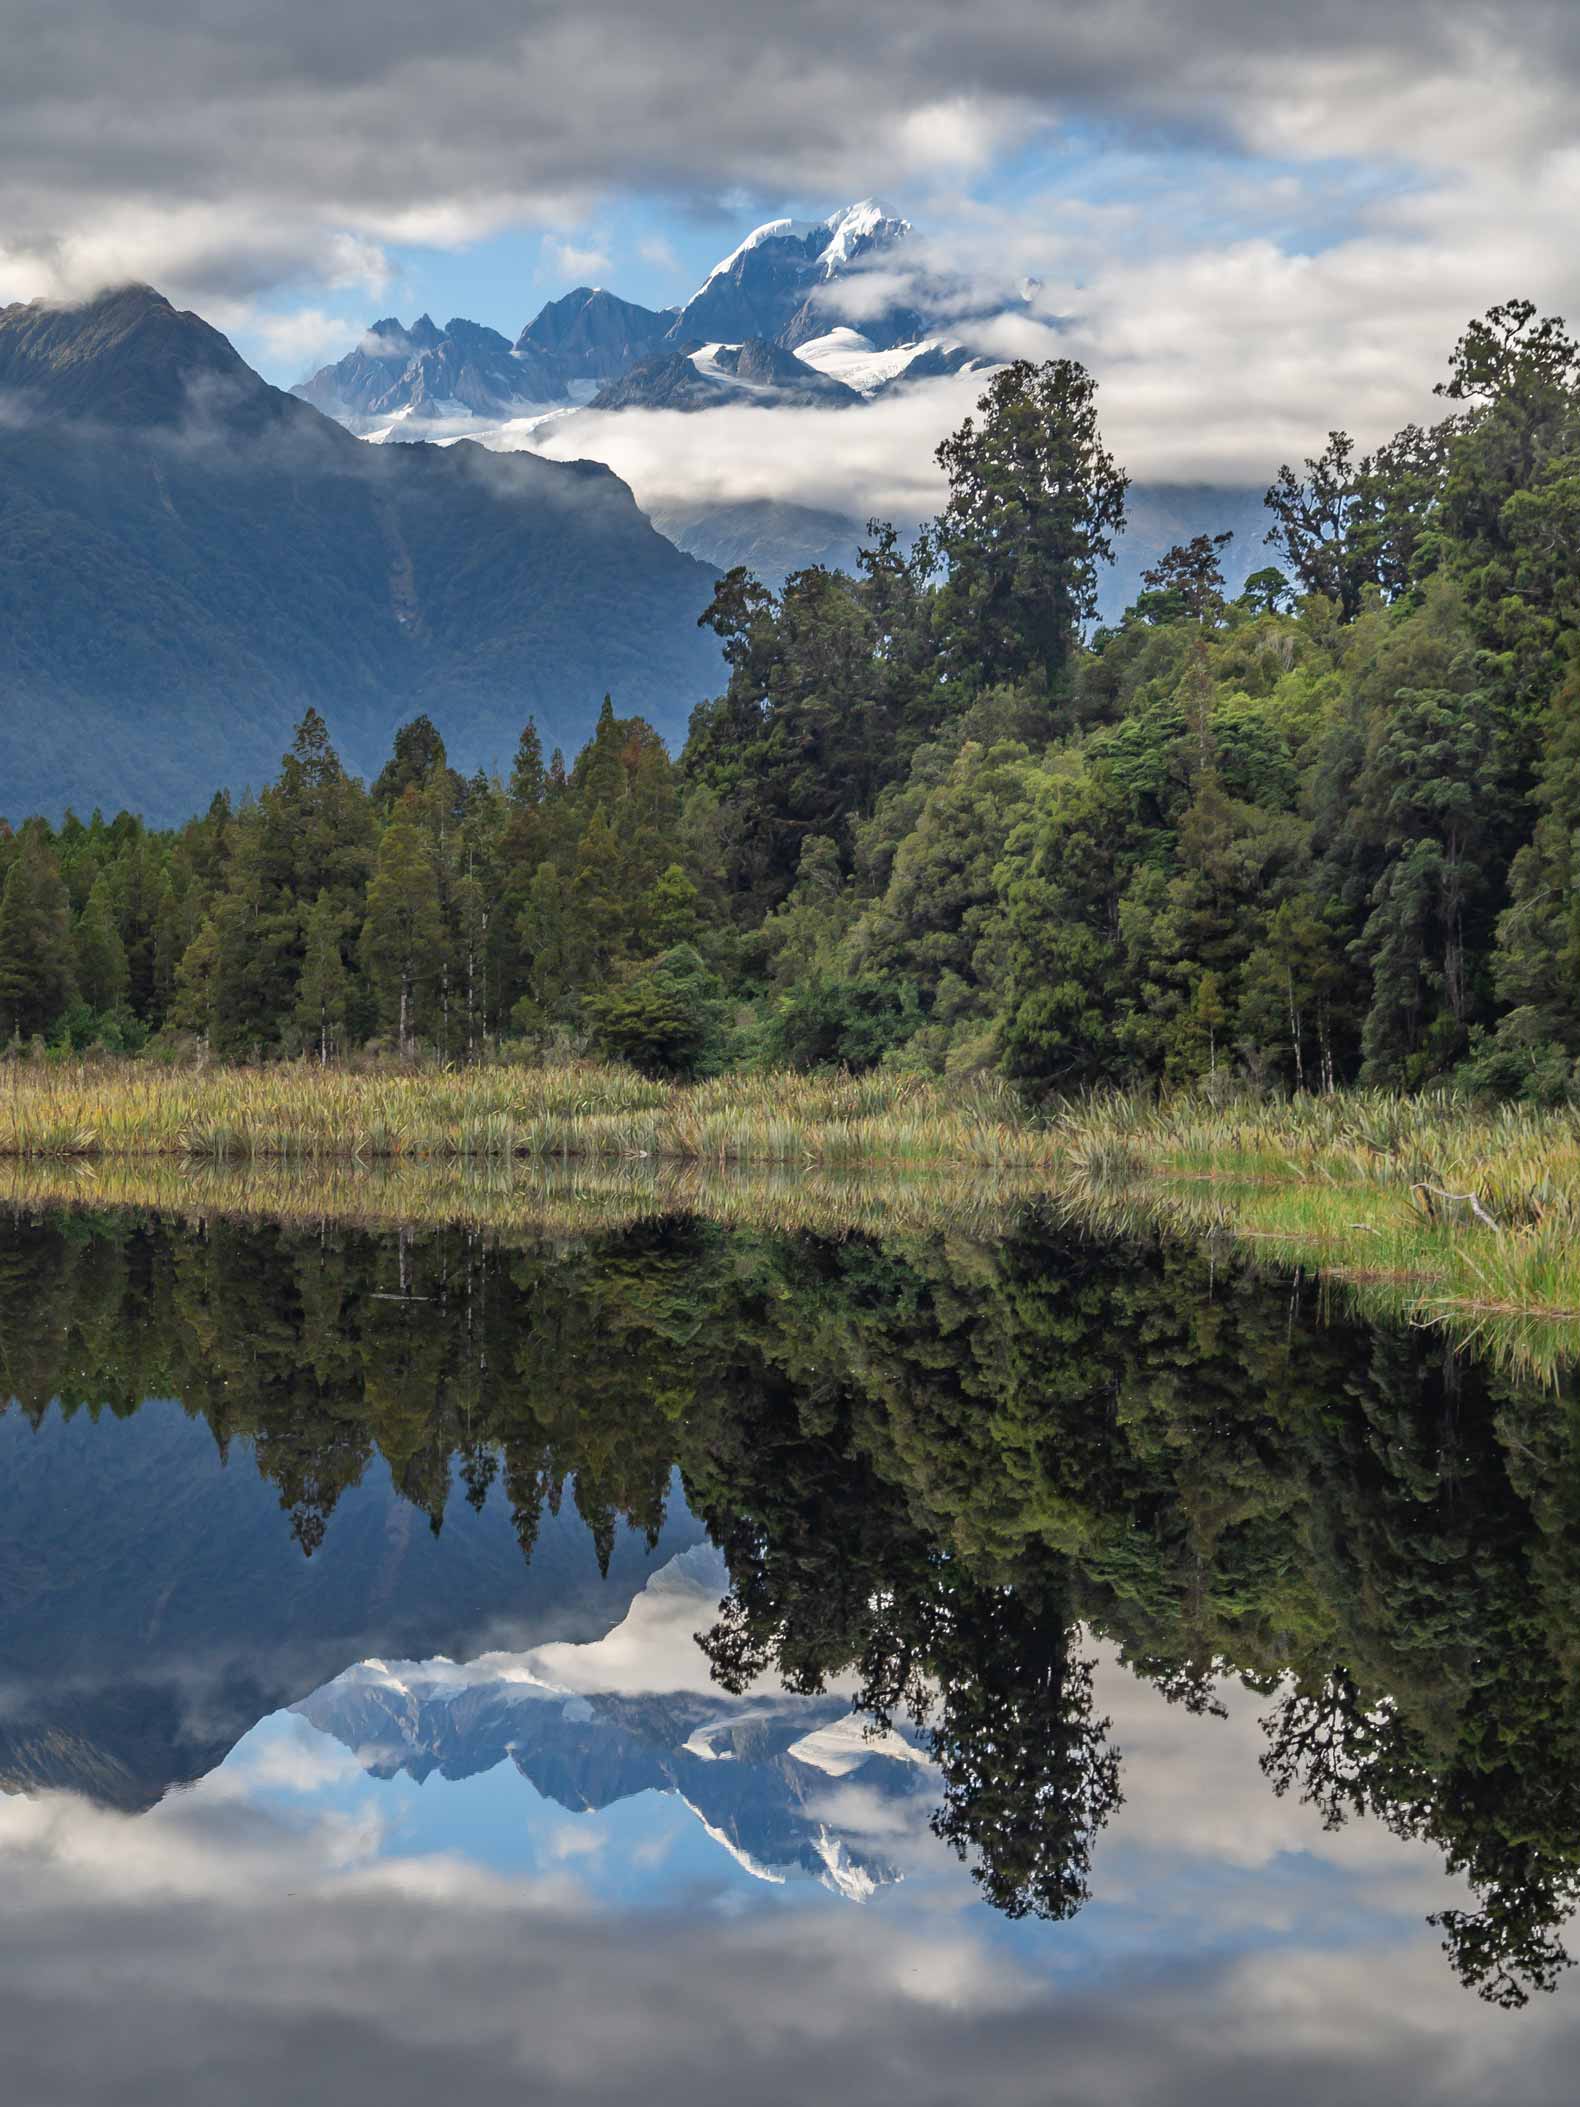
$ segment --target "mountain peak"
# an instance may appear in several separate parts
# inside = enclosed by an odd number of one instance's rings
[[[913,229],[909,221],[893,213],[876,199],[868,198],[835,212],[823,223],[829,233],[829,240],[820,257],[825,276],[830,276],[869,248],[885,246],[910,234]]]
[[[275,395],[243,362],[226,338],[194,313],[178,310],[154,288],[136,282],[106,290],[79,304],[19,303],[0,310],[0,389],[21,396],[27,408],[46,418],[81,417],[135,425],[180,422],[191,413],[194,390],[217,383],[227,385],[237,402]]]
[[[738,343],[759,336],[789,347],[827,331],[831,319],[819,303],[823,287],[867,255],[905,238],[911,225],[871,197],[840,208],[816,222],[782,218],[760,224],[714,269],[677,318],[669,333],[673,344],[694,337],[710,342]]]
[[[763,223],[749,233],[730,253],[714,266],[693,298],[700,298],[714,282],[734,271],[744,258],[768,242],[791,242],[804,243],[830,226],[830,222],[805,221],[784,217]]]

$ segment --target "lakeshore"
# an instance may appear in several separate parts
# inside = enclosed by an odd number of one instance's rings
[[[1033,1110],[1000,1084],[959,1084],[901,1073],[737,1075],[693,1085],[660,1082],[611,1064],[362,1071],[306,1064],[172,1069],[96,1061],[68,1065],[14,1064],[0,1087],[0,1155],[8,1204],[146,1207],[346,1222],[463,1223],[504,1234],[530,1226],[568,1235],[595,1222],[685,1211],[740,1225],[991,1235],[1032,1199],[1097,1236],[1161,1232],[1213,1243],[1280,1268],[1308,1270],[1374,1313],[1446,1326],[1454,1336],[1530,1373],[1547,1374],[1580,1349],[1580,1121],[1571,1111],[1479,1106],[1444,1095],[1403,1098],[1361,1092],[1263,1102],[1104,1096]]]

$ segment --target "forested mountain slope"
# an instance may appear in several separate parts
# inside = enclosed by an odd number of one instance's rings
[[[488,454],[476,446],[368,448],[307,405],[264,384],[216,331],[142,287],[70,311],[18,305],[0,311],[0,777],[9,813],[129,806],[171,821],[206,803],[217,783],[236,790],[266,781],[305,706],[321,709],[353,770],[376,771],[397,724],[424,708],[443,725],[454,761],[466,770],[508,761],[525,716],[534,713],[549,743],[580,744],[606,691],[672,736],[716,680],[717,652],[695,623],[712,590],[712,569],[672,548],[648,523],[625,485],[603,466]]]

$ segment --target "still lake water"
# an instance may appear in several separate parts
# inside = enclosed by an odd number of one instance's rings
[[[1370,1326],[1296,1282],[1153,1244],[1093,1244],[1030,1214],[1007,1237],[774,1235],[677,1217],[543,1243],[111,1215],[19,1213],[0,1232],[0,2065],[8,2107],[472,2101],[715,2103],[1568,2102],[1580,2053],[1580,1983],[1562,1953],[1580,1865],[1580,1420],[1570,1386],[1527,1387],[1422,1331]]]

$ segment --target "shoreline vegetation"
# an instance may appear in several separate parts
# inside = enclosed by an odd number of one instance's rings
[[[1013,1089],[990,1079],[955,1088],[921,1075],[774,1072],[683,1083],[646,1077],[631,1068],[595,1062],[480,1065],[461,1070],[355,1070],[300,1063],[170,1068],[132,1061],[89,1061],[66,1065],[14,1063],[0,1086],[0,1159],[175,1158],[223,1165],[267,1161],[296,1165],[450,1162],[467,1164],[564,1160],[810,1168],[1049,1170],[1062,1146],[1051,1127],[1028,1117]]]
[[[1364,1091],[1266,1101],[1110,1094],[1035,1109],[994,1081],[956,1086],[914,1074],[755,1074],[684,1085],[593,1062],[438,1071],[322,1069],[309,1064],[164,1069],[146,1062],[90,1060],[69,1065],[13,1063],[0,1084],[0,1198],[14,1207],[78,1204],[306,1218],[391,1227],[455,1221],[492,1232],[572,1235],[657,1213],[691,1212],[750,1228],[995,1233],[1020,1205],[1037,1199],[1095,1235],[1178,1234],[1286,1268],[1310,1269],[1378,1316],[1443,1326],[1466,1345],[1545,1378],[1580,1353],[1580,1114],[1515,1105],[1486,1107],[1443,1093],[1407,1099]]]

